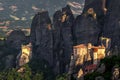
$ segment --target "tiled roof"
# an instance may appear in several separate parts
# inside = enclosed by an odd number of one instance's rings
[[[96,69],[96,66],[98,65],[93,64],[92,65],[86,66],[85,70],[91,70]]]

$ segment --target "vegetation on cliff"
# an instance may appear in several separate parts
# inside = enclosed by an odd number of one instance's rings
[[[111,80],[112,76],[112,73],[114,66],[118,66],[119,68],[120,64],[120,56],[114,56],[110,57],[107,57],[101,60],[101,64],[104,63],[106,67],[106,68],[104,73],[100,73],[96,72],[90,73],[84,76],[86,77],[83,79],[88,80],[93,80],[97,77],[100,76],[104,77],[105,80]]]

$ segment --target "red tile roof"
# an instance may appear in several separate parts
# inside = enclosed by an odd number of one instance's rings
[[[91,70],[96,69],[97,65],[93,64],[92,65],[86,66],[85,70]]]

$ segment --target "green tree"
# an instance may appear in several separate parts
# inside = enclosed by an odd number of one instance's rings
[[[55,78],[57,79],[55,80],[67,80],[67,74],[63,73],[65,74],[59,75]]]
[[[44,80],[43,73],[37,73],[33,76],[33,80]]]

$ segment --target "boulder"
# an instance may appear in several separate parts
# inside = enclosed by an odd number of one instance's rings
[[[85,7],[84,5],[83,13],[86,13],[89,8],[93,8],[97,16],[97,20],[99,23],[99,24],[103,25],[104,23],[104,12],[103,7],[104,9],[104,4],[103,0],[85,0]]]
[[[73,39],[72,36],[72,30],[74,19],[74,17],[71,10],[69,6],[68,5],[65,7],[61,9],[63,10],[56,11],[54,15],[53,16],[53,24],[54,28],[53,33],[54,44],[53,42],[54,46],[54,56],[56,56],[55,59],[56,59],[56,63],[58,63],[59,61],[60,71],[61,73],[66,71],[67,70],[68,72],[68,67],[70,60],[70,59],[72,52],[73,41],[71,40]]]
[[[58,74],[64,72],[62,71],[63,69],[62,68],[64,67],[60,66],[60,64],[61,66],[63,61],[62,60],[63,56],[62,58],[63,50],[63,43],[61,35],[62,23],[61,22],[62,12],[63,11],[59,10],[55,12],[53,16],[53,43],[54,57],[54,66],[55,64],[54,69],[55,74]]]
[[[64,59],[66,63],[69,63],[70,61],[70,59],[72,52],[73,40],[72,42],[73,39],[72,34],[72,30],[74,21],[74,17],[71,10],[69,6],[67,5],[66,7],[62,8],[62,20],[61,21],[62,23],[61,36],[63,43],[64,57],[65,55]]]

